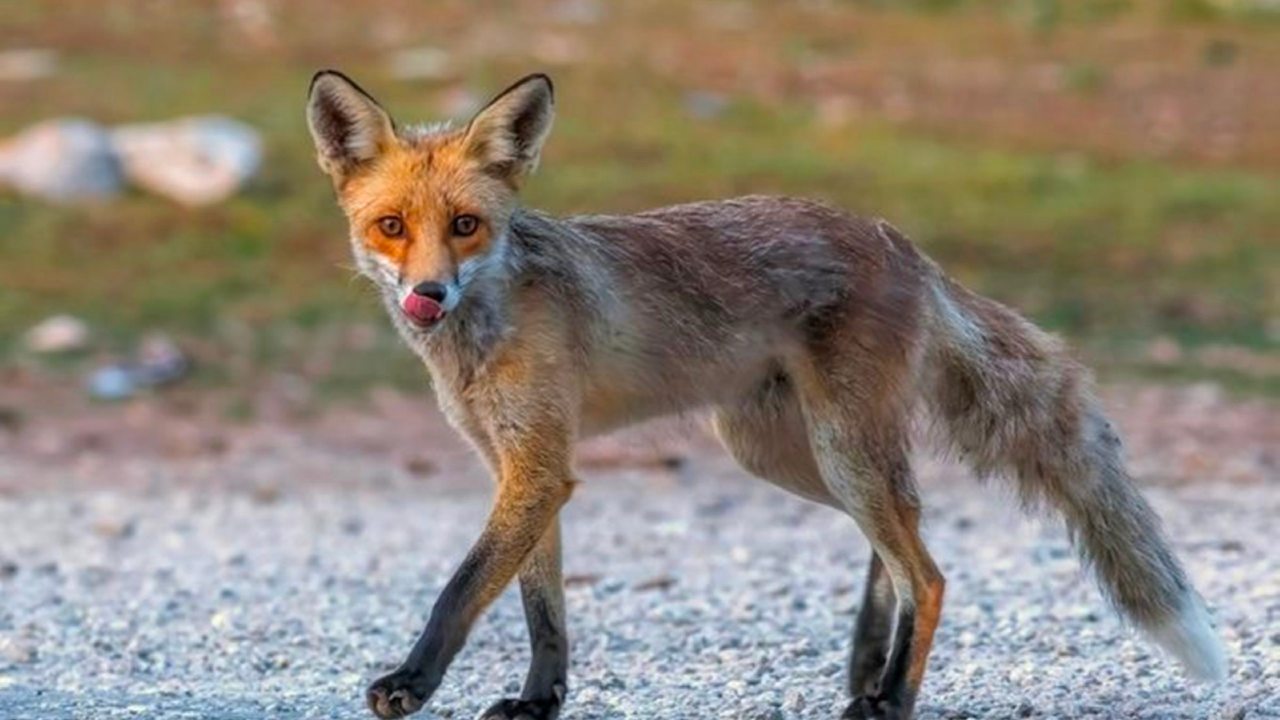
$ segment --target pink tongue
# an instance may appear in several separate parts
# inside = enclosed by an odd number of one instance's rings
[[[410,293],[403,302],[403,310],[410,316],[420,321],[429,322],[436,320],[443,315],[443,309],[439,303],[427,297]]]

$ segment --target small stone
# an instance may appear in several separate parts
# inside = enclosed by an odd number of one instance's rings
[[[592,573],[582,573],[580,574],[574,574],[565,576],[563,582],[566,587],[574,587],[591,586],[597,584],[601,579],[601,575]]]
[[[783,702],[782,707],[788,714],[798,714],[805,709],[806,705],[805,697],[802,691],[793,688],[786,691]]]
[[[713,518],[722,516],[730,512],[739,504],[739,500],[732,497],[722,496],[708,503],[700,504],[695,511],[700,517]]]
[[[643,592],[657,590],[665,590],[670,588],[677,584],[676,578],[666,575],[662,575],[641,582],[635,585],[634,590],[638,592]]]
[[[121,400],[132,396],[139,390],[128,367],[118,364],[113,364],[96,369],[89,377],[87,384],[88,391],[91,396],[100,400]]]
[[[28,330],[24,338],[24,343],[29,350],[36,353],[47,354],[72,352],[84,349],[87,345],[90,333],[87,324],[74,316],[64,314],[52,316],[42,321]]]
[[[36,648],[26,641],[14,638],[0,637],[0,657],[14,664],[24,664],[32,662],[36,659],[38,654]]]
[[[429,477],[435,474],[438,470],[436,464],[426,457],[419,456],[415,456],[408,459],[405,463],[405,468],[408,473],[416,477],[423,478]]]
[[[171,384],[185,376],[189,370],[190,364],[186,356],[172,339],[161,333],[151,333],[143,339],[138,348],[136,361],[131,370],[134,382],[140,386],[152,387]]]
[[[103,518],[94,523],[93,529],[96,534],[102,537],[112,539],[126,539],[136,534],[137,522],[136,518]]]
[[[265,505],[273,504],[279,501],[282,495],[281,487],[277,484],[268,482],[263,482],[254,485],[250,494],[252,499],[257,503]]]

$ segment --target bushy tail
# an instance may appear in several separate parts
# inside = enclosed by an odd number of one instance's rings
[[[1095,572],[1102,588],[1114,605],[1199,679],[1222,679],[1226,673],[1226,658],[1203,605],[1163,535],[1158,517],[1140,494],[1123,465],[1120,441],[1092,395],[1088,373],[1064,351],[1059,342],[1000,304],[975,295],[939,274],[933,292],[935,342],[929,353],[931,380],[926,399],[951,445],[981,473],[1016,477],[1019,494],[1028,506],[1048,505],[1061,512],[1082,558]]]

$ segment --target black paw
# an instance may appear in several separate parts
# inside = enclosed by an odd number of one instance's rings
[[[561,703],[558,699],[531,700],[509,699],[503,699],[496,703],[482,714],[478,720],[555,720],[559,714]]]
[[[841,720],[907,720],[910,716],[910,712],[891,704],[887,699],[880,697],[861,696],[854,699],[841,716]]]
[[[420,710],[433,691],[419,674],[401,669],[374,682],[366,691],[366,698],[369,709],[378,717],[387,720],[404,717]]]

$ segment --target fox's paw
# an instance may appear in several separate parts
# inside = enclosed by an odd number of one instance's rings
[[[841,716],[841,720],[907,720],[910,713],[893,705],[886,699],[881,697],[861,696],[853,700]]]
[[[420,710],[432,692],[426,681],[419,674],[402,669],[376,680],[367,690],[366,698],[369,709],[378,717],[387,720],[405,717]]]
[[[560,712],[563,694],[557,686],[557,697],[549,699],[537,700],[503,699],[493,705],[480,716],[478,720],[556,720]]]

